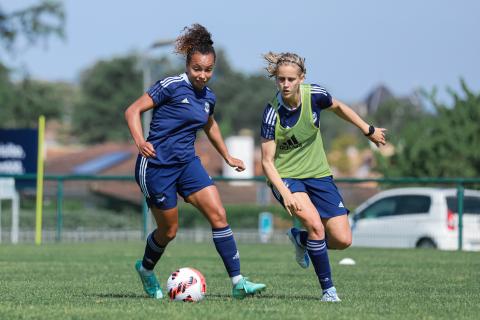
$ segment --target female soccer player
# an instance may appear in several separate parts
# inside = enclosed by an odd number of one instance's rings
[[[240,274],[240,260],[233,234],[227,222],[225,209],[222,204],[216,187],[194,152],[194,144],[198,130],[203,129],[212,144],[230,166],[238,171],[243,171],[245,167],[242,161],[231,156],[226,148],[218,126],[213,116],[216,99],[215,95],[206,85],[213,73],[216,56],[211,35],[202,25],[194,24],[176,39],[176,52],[186,57],[186,72],[178,76],[169,77],[157,82],[126,109],[125,117],[132,136],[139,151],[135,171],[136,180],[147,200],[158,227],[147,238],[143,260],[138,260],[135,265],[146,293],[152,298],[162,298],[163,294],[153,270],[169,242],[174,239],[178,226],[177,192],[187,201],[200,210],[212,226],[213,241],[232,281],[233,286],[232,293],[234,298],[242,298],[263,291],[266,286],[248,281]],[[147,140],[142,135],[141,113],[153,108],[153,115]]]
[[[332,111],[341,118],[354,124],[372,141],[378,146],[385,143],[384,129],[371,126],[364,121],[348,106],[332,97],[324,88],[315,84],[303,84],[306,72],[304,59],[293,53],[285,53],[277,54],[270,52],[263,56],[268,64],[266,69],[270,76],[275,78],[278,91],[273,100],[267,104],[263,116],[261,133],[262,137],[262,164],[264,172],[268,179],[275,197],[286,209],[290,215],[296,215],[307,231],[291,228],[287,234],[295,247],[296,259],[301,267],[307,268],[311,260],[322,289],[322,301],[340,301],[332,280],[327,248],[344,249],[351,245],[351,231],[347,217],[348,211],[345,207],[341,196],[334,183],[324,150],[319,125],[320,113],[323,109]]]

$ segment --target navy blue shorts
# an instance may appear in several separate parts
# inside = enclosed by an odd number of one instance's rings
[[[292,193],[299,192],[304,192],[308,194],[313,204],[319,213],[321,218],[329,218],[350,213],[349,210],[344,206],[344,202],[331,176],[321,178],[296,179],[290,178],[282,178],[282,180]],[[272,191],[275,198],[284,206],[283,199],[277,189],[272,186]]]
[[[136,180],[147,200],[148,205],[157,207],[164,210],[173,208],[177,206],[177,192],[184,198],[197,191],[214,184],[213,180],[208,174],[202,165],[200,160],[197,156],[190,162],[182,164],[167,166],[157,165],[149,162],[147,158],[139,155],[136,162],[135,175]]]

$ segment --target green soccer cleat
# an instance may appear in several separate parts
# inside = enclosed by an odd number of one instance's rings
[[[148,274],[144,272],[141,271],[142,261],[143,260],[137,260],[135,264],[135,268],[142,282],[145,293],[150,297],[155,299],[159,299],[163,298],[163,294],[158,281],[154,273],[155,272],[149,272]]]
[[[233,286],[232,293],[233,297],[237,299],[243,299],[248,296],[252,296],[256,294],[256,293],[260,293],[266,289],[266,285],[264,284],[259,283],[255,283],[248,281],[248,278],[244,277],[237,283],[237,284]]]

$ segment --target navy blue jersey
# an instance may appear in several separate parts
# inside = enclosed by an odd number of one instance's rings
[[[156,152],[156,158],[149,158],[149,162],[160,165],[171,165],[185,163],[191,161],[195,156],[194,144],[197,131],[205,126],[209,117],[213,114],[216,101],[216,96],[210,89],[206,87],[201,91],[196,91],[188,79],[185,73],[178,76],[170,77],[158,81],[151,87],[147,90],[147,94],[151,97],[155,105],[147,141],[152,144]]]
[[[320,112],[324,109],[329,108],[332,104],[332,96],[322,87],[313,83],[311,86],[311,104],[315,127],[319,127]],[[278,109],[278,113],[280,117],[280,123],[283,127],[288,128],[293,127],[299,119],[301,106],[293,110],[284,103],[282,98],[280,92],[277,92],[277,96],[280,106]],[[268,103],[264,110],[261,131],[261,136],[266,139],[271,140],[275,140],[275,126],[277,119],[277,114],[274,108]]]

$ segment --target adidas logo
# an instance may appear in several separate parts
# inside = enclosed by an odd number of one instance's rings
[[[185,98],[180,102],[186,104],[190,104],[189,100],[186,98]]]
[[[231,259],[236,260],[240,259],[239,253],[238,250],[237,251],[233,258]]]
[[[302,143],[298,142],[298,141],[294,135],[292,137],[279,145],[280,150],[289,150],[301,147],[302,145]]]
[[[344,208],[344,206],[343,202],[340,202],[338,206],[340,208]]]

